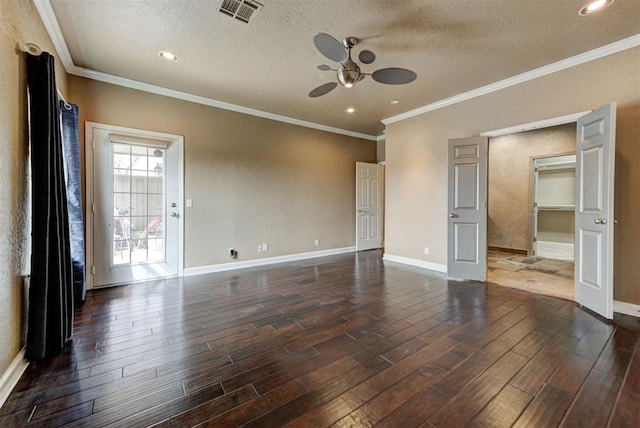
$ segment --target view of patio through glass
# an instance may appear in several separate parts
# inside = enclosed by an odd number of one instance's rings
[[[164,163],[166,150],[161,148],[123,144],[112,144],[113,217],[111,266],[165,261],[165,242],[163,234],[165,219],[164,205],[165,197]]]

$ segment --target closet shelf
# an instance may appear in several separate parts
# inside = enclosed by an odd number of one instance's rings
[[[537,210],[552,211],[574,211],[575,209],[575,205],[539,205]]]

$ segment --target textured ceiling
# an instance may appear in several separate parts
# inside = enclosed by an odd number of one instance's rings
[[[249,25],[219,13],[220,0],[49,0],[74,64],[92,70],[280,115],[371,135],[381,135],[383,128],[382,119],[585,52],[640,33],[640,0],[618,0],[599,15],[579,17],[577,12],[586,0],[263,0],[265,5]],[[367,78],[351,89],[341,87],[320,98],[308,98],[309,90],[335,79],[335,73],[319,71],[316,66],[324,63],[335,66],[315,49],[311,38],[315,32],[326,32],[340,40],[346,36],[354,36],[362,40],[354,50],[369,49],[376,53],[378,59],[372,65],[362,65],[363,71],[371,72],[384,67],[404,67],[415,71],[419,77],[412,83],[400,86],[384,85]],[[177,64],[164,61],[157,56],[159,50],[168,50],[180,56]],[[343,111],[349,105],[358,111],[350,116]],[[401,101],[396,105],[389,104],[393,98]]]

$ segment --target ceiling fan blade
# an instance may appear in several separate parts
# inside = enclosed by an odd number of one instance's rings
[[[379,83],[396,85],[401,84],[406,84],[414,81],[417,77],[416,73],[410,70],[401,68],[383,68],[385,69],[380,69],[372,73],[372,78]]]
[[[364,50],[359,53],[359,61],[365,64],[370,64],[374,62],[376,58],[375,54],[371,51],[368,50]]]
[[[347,53],[345,47],[335,38],[325,33],[316,33],[313,37],[314,46],[326,57],[336,62],[344,62],[347,58]]]
[[[317,97],[322,96],[330,92],[337,87],[337,82],[330,82],[328,83],[327,83],[317,87],[310,92],[308,96],[311,97]]]
[[[322,71],[331,71],[329,70],[338,71],[335,69],[333,69],[329,66],[325,64],[320,64],[322,65],[318,65],[317,68]]]

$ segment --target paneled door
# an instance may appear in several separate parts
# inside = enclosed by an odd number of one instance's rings
[[[614,220],[613,214],[615,153],[615,129],[616,107],[615,103],[611,103],[579,118],[577,122],[576,161],[575,278],[575,298],[578,303],[609,319],[613,318],[613,254]]]
[[[91,186],[87,185],[88,225],[91,229],[90,255],[91,259],[90,282],[92,287],[97,287],[177,275],[181,268],[182,252],[182,223],[181,219],[182,197],[182,137],[91,123],[87,123],[87,175],[91,174]]]
[[[486,280],[487,224],[487,160],[488,139],[484,137],[449,140],[448,171],[448,227],[447,231],[448,247],[447,270],[448,277],[453,279],[476,280],[482,281]]]
[[[382,216],[383,190],[383,165],[375,164],[356,162],[356,248],[358,251],[382,248],[382,234],[383,220]]]

